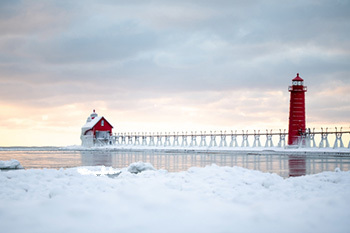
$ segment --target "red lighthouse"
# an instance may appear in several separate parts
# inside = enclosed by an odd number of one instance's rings
[[[299,78],[299,72],[296,77],[292,81],[292,86],[289,86],[290,98],[289,124],[288,139],[288,145],[295,145],[299,143],[300,137],[302,133],[305,133],[306,124],[305,121],[305,93],[307,89],[303,82],[304,81],[300,76]]]

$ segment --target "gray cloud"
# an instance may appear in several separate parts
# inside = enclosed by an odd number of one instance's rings
[[[310,98],[313,112],[322,112],[323,119],[349,114],[348,108],[343,108],[335,114],[327,114],[326,108],[332,104],[324,101],[324,105],[313,105],[317,98],[315,91],[323,88],[335,80],[344,86],[350,86],[350,44],[349,40],[350,36],[350,3],[346,1],[295,1],[281,4],[277,1],[128,1],[0,1],[0,98],[4,101],[39,106],[57,106],[71,102],[85,103],[91,99],[105,101],[112,107],[136,107],[145,100],[151,102],[155,98],[165,98],[169,96],[176,102],[185,105],[192,101],[204,107],[206,103],[215,102],[217,97],[211,92],[219,92],[250,90],[257,92],[282,91],[287,93],[287,87],[296,73],[300,72],[310,90],[307,94]],[[269,104],[261,105],[256,97],[252,103],[245,99],[239,100],[256,107],[243,110],[247,113],[259,108],[261,112]],[[335,108],[350,104],[349,100],[335,102]],[[201,105],[201,96],[207,96],[206,101]]]

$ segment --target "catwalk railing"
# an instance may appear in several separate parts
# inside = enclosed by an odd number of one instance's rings
[[[193,132],[154,133],[118,133],[113,136],[113,140],[116,145],[152,146],[159,147],[242,147],[287,147],[286,140],[288,133],[284,130],[279,130],[278,132],[274,132],[271,130],[267,130],[263,133],[255,130],[252,132],[246,131],[242,131],[238,134],[237,130],[228,133],[225,131],[215,132],[217,131],[208,131]],[[322,128],[318,131],[308,129],[300,135],[299,141],[295,147],[309,147],[330,148],[329,136],[333,136],[334,142],[332,145],[333,148],[350,148],[350,141],[344,146],[343,139],[344,135],[350,134],[350,130],[343,131],[342,128],[336,128],[333,130],[328,130],[328,128]],[[316,144],[316,137],[320,141]],[[262,141],[261,138],[265,138]]]

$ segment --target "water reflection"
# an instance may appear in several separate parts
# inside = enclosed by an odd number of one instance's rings
[[[62,168],[82,166],[81,159],[81,155],[79,151],[69,151],[47,150],[48,151],[40,150],[29,150],[31,151],[25,150],[24,151],[16,150],[12,151],[6,150],[0,152],[0,160],[8,160],[15,159],[19,161],[23,167],[27,169],[32,168]]]
[[[131,163],[141,161],[151,163],[157,169],[164,169],[173,172],[183,171],[187,170],[191,167],[204,167],[208,165],[215,164],[219,166],[237,166],[267,172],[275,173],[284,177],[292,177],[318,173],[324,171],[333,171],[338,167],[342,170],[350,170],[350,157],[318,156],[294,155],[267,153],[254,153],[236,152],[228,154],[212,153],[172,153],[147,151],[137,152],[119,152],[83,151],[81,152],[82,165],[87,166],[103,165],[118,168],[128,167]]]
[[[99,153],[96,153],[96,151],[82,151],[81,153],[80,151],[81,157],[81,162],[82,166],[100,166],[102,165],[110,167],[114,167],[113,164],[113,159],[114,155],[112,153],[103,151],[99,151]]]
[[[295,156],[291,155],[288,160],[289,170],[289,177],[292,177],[306,175],[306,160],[305,156]]]
[[[102,165],[117,168],[128,167],[131,163],[141,161],[151,163],[157,169],[164,169],[173,172],[183,171],[187,170],[191,167],[204,167],[207,165],[215,164],[219,166],[237,166],[267,172],[275,173],[284,177],[290,177],[318,173],[324,171],[334,171],[336,167],[344,171],[350,170],[350,157],[342,157],[312,154],[308,155],[298,155],[278,154],[274,152],[259,152],[249,153],[245,152],[219,153],[196,153],[192,152],[184,153],[174,153],[147,151],[132,152],[130,151],[67,151],[52,150],[42,151],[0,151],[0,160],[18,159],[24,168],[62,168],[84,166],[98,166]]]

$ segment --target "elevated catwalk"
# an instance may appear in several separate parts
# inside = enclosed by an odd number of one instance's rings
[[[259,131],[255,131],[251,132],[242,130],[240,134],[236,131],[231,131],[229,134],[225,131],[215,132],[217,131],[203,132],[192,132],[154,133],[118,133],[113,136],[113,145],[120,145],[148,146],[157,147],[237,147],[247,148],[264,147],[273,147],[306,148],[318,147],[321,148],[350,148],[350,141],[344,145],[343,138],[345,134],[349,139],[350,130],[343,131],[342,128],[331,130],[321,128],[321,130],[317,131],[308,129],[304,132],[301,132],[299,139],[296,145],[290,146],[286,145],[286,139],[288,135],[285,130],[277,132],[273,132],[272,130],[267,130],[263,133]],[[330,143],[330,139],[335,142]]]

